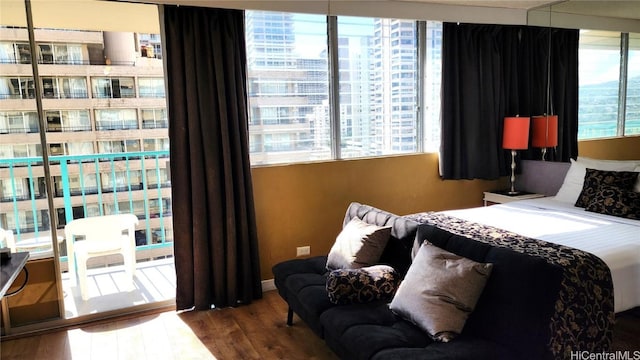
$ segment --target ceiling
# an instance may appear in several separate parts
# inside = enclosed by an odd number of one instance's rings
[[[394,1],[452,5],[504,8],[526,10],[543,10],[547,11],[550,4],[553,12],[558,13],[593,16],[601,16],[613,18],[634,19],[640,19],[640,0],[614,1],[572,0],[557,0],[553,1],[547,0],[514,0],[510,1],[496,0],[391,0]]]

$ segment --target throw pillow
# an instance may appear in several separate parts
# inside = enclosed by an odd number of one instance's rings
[[[602,160],[583,157],[578,157],[577,160],[571,159],[571,165],[563,181],[563,182],[554,199],[558,201],[575,204],[583,187],[587,168],[612,171],[639,171],[633,169],[640,164],[640,160],[627,161],[611,160]],[[640,183],[637,185],[640,190]]]
[[[447,342],[460,334],[469,315],[473,311],[494,265],[477,262],[451,253],[425,241],[421,246],[406,275],[399,287],[390,305],[390,309],[403,318],[413,323],[426,332],[436,341]]]
[[[328,276],[326,286],[330,301],[335,304],[359,304],[377,301],[390,301],[395,293],[398,285],[400,281],[400,277],[393,267],[386,265],[376,265],[357,269],[340,269],[331,271]]]
[[[640,220],[640,193],[629,190],[624,190],[619,188],[607,186],[601,186],[585,209],[588,211],[625,218]]]
[[[632,190],[638,177],[638,172],[626,171],[606,171],[587,168],[582,190],[575,204],[578,207],[586,207],[591,201],[601,186],[611,186],[620,188],[624,190]]]
[[[354,218],[346,225],[338,236],[329,253],[326,267],[330,270],[348,268],[359,268],[373,265],[377,263],[390,237],[391,231],[391,227],[382,227],[364,222],[358,218]]]

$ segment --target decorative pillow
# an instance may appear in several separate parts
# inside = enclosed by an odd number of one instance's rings
[[[448,342],[456,336],[460,334],[469,315],[473,311],[491,272],[493,264],[479,263],[451,253],[425,241],[421,246],[406,275],[399,287],[390,305],[390,309],[400,316],[412,322],[426,332],[436,341]]]
[[[587,168],[582,190],[575,204],[578,207],[586,207],[591,201],[601,186],[611,186],[620,188],[624,190],[632,190],[638,177],[638,172],[626,171],[606,171]]]
[[[391,231],[391,227],[382,227],[366,223],[358,218],[354,218],[346,225],[338,236],[328,255],[327,265],[326,266],[328,270],[351,268],[358,268],[375,265],[378,261],[390,237]]]
[[[391,266],[385,265],[374,265],[376,266],[365,267],[357,269],[340,269],[331,271],[328,276],[326,286],[330,301],[335,304],[359,304],[377,301],[390,301],[393,297],[400,281],[400,276]]]
[[[554,199],[558,201],[575,204],[582,190],[587,168],[612,171],[632,171],[636,166],[640,165],[640,160],[626,161],[593,159],[584,157],[579,157],[575,160],[571,159],[571,165],[563,181],[563,182]],[[640,190],[640,183],[637,185]]]
[[[609,186],[601,186],[594,196],[585,209],[588,211],[620,217],[640,220],[640,193]]]

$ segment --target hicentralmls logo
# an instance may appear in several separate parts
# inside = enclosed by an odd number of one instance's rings
[[[577,351],[571,353],[571,360],[640,360],[640,350],[634,350],[632,351],[601,352]]]

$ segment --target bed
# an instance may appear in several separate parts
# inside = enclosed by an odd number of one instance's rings
[[[610,215],[589,211],[575,205],[576,200],[584,186],[587,169],[598,169],[602,171],[631,172],[640,172],[640,160],[623,161],[601,160],[581,157],[568,163],[533,161],[522,161],[522,173],[519,177],[520,190],[547,195],[548,197],[506,203],[485,207],[444,211],[439,214],[508,231],[528,238],[535,239],[576,249],[595,255],[603,261],[609,269],[613,284],[615,312],[620,312],[640,306],[640,220]],[[636,193],[640,193],[640,178],[637,178],[633,189]],[[426,221],[424,213],[421,222]]]
[[[616,313],[640,306],[640,221],[590,212],[566,203],[554,200],[554,196],[543,198],[519,201],[479,208],[446,211],[442,214],[499,228],[529,237],[582,250],[597,256],[609,267],[614,287],[614,306]]]

